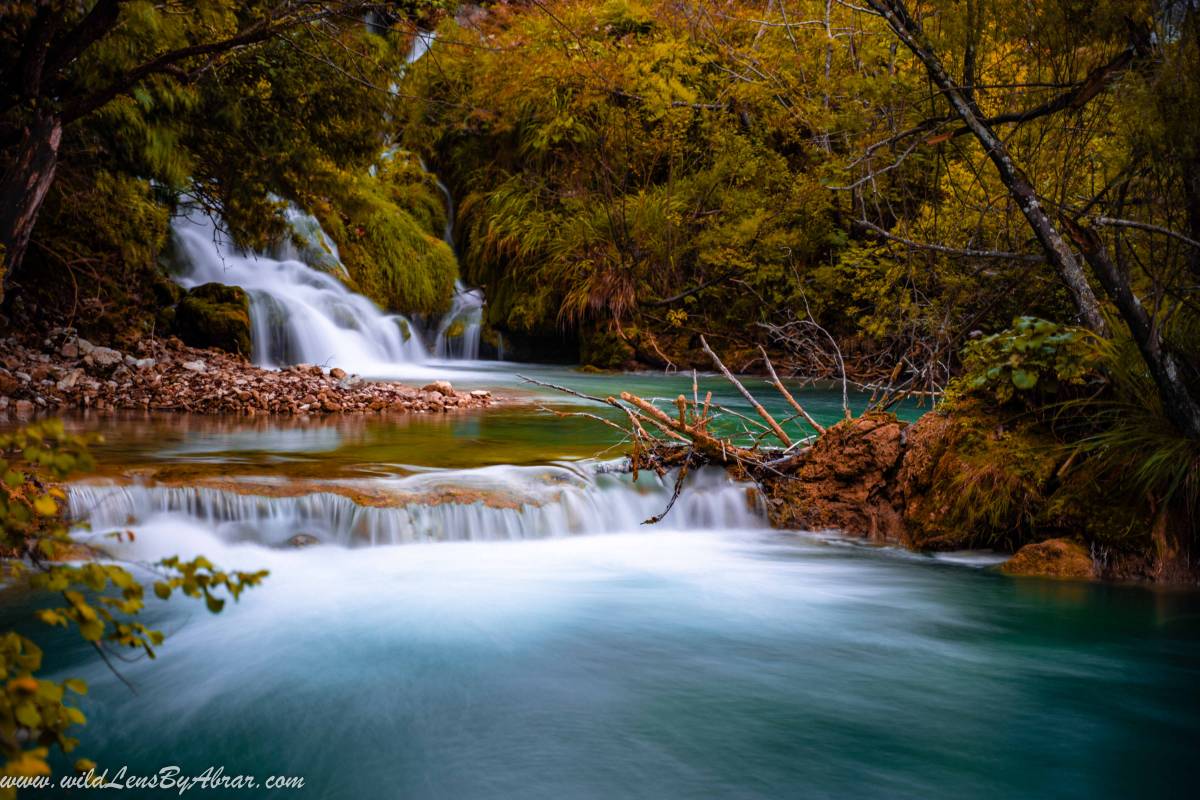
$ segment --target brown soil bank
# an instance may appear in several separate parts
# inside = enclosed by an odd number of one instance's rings
[[[316,365],[299,365],[277,371],[262,369],[222,350],[189,348],[174,338],[165,340],[142,339],[128,353],[95,345],[61,329],[32,344],[12,338],[0,340],[0,417],[21,419],[73,409],[93,409],[101,412],[121,410],[172,410],[203,414],[274,415],[321,415],[334,413],[439,412],[487,406],[493,401],[488,391],[459,392],[443,380],[418,388],[392,383],[366,381],[335,367],[327,372]]]
[[[1200,583],[1200,570],[1189,542],[1193,541],[1192,521],[1183,513],[1158,513],[1151,507],[1104,495],[1084,471],[1075,469],[1068,454],[1040,442],[1032,426],[1002,421],[975,406],[967,405],[951,413],[931,412],[910,425],[889,414],[874,413],[835,426],[817,440],[801,464],[783,474],[771,474],[761,480],[771,521],[776,527],[839,531],[881,543],[897,544],[919,551],[989,548],[1017,553],[1002,569],[1009,574],[1182,583]]]

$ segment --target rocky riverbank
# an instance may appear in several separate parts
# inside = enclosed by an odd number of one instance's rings
[[[1121,499],[1099,495],[1085,473],[1075,478],[1069,453],[1031,441],[1032,433],[1014,422],[1007,424],[968,405],[951,413],[935,411],[910,424],[886,413],[873,413],[830,427],[791,469],[769,473],[760,481],[772,524],[783,529],[835,530],[881,544],[894,544],[919,552],[988,548],[1015,553],[1002,569],[1006,574],[1182,584],[1200,583],[1200,567],[1184,542],[1189,541],[1189,520],[1125,507]]]
[[[438,381],[419,388],[394,383],[367,381],[335,367],[327,371],[315,365],[297,365],[277,371],[259,368],[239,357],[219,350],[191,348],[174,339],[142,339],[127,352],[95,345],[62,328],[34,342],[11,337],[0,341],[0,419],[21,419],[73,410],[91,410],[103,413],[124,410],[167,410],[203,414],[261,415],[311,415],[390,412],[435,413],[488,406],[493,401],[490,391],[457,392],[448,382]]]

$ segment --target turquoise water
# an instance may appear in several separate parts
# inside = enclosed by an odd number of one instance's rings
[[[54,674],[89,680],[80,752],[106,767],[144,774],[175,764],[189,775],[220,765],[229,774],[303,776],[304,790],[215,792],[197,789],[184,796],[358,798],[672,798],[1184,797],[1192,794],[1191,762],[1200,728],[1200,596],[1132,587],[1007,578],[988,568],[996,559],[975,553],[932,558],[811,533],[771,531],[721,476],[705,475],[663,528],[636,524],[665,490],[586,478],[594,455],[612,443],[606,427],[511,408],[437,419],[244,422],[173,417],[103,421],[113,440],[99,452],[105,475],[124,465],[181,479],[189,474],[315,482],[346,478],[359,486],[406,486],[415,479],[464,483],[487,473],[519,493],[547,486],[518,467],[569,458],[583,479],[560,532],[534,532],[508,540],[275,550],[253,535],[258,524],[287,525],[291,518],[264,500],[260,516],[229,523],[192,508],[146,505],[130,522],[139,538],[118,556],[146,562],[172,552],[205,554],[224,567],[269,567],[271,578],[215,618],[193,603],[150,603],[150,620],[169,634],[158,660],[117,664],[136,694],[111,675],[82,643],[58,631],[35,629]],[[640,392],[665,397],[691,384],[639,376]],[[839,415],[836,395],[813,393],[801,397],[830,422]],[[465,516],[429,518],[485,525],[498,513],[484,505]],[[602,390],[616,382],[612,376],[564,376]],[[30,598],[6,606],[9,618],[25,619]],[[350,524],[331,512],[324,525]]]
[[[1200,672],[1200,618],[1194,596],[1007,578],[970,567],[763,531],[693,533],[634,533],[537,542],[444,544],[319,553],[240,552],[241,559],[273,569],[269,583],[218,619],[175,605],[157,621],[173,633],[158,662],[121,666],[139,692],[132,695],[80,648],[55,660],[67,675],[82,672],[94,688],[82,707],[90,719],[81,749],[101,762],[149,772],[170,763],[197,774],[213,764],[235,773],[304,775],[307,796],[326,798],[875,797],[1182,797],[1190,794],[1190,764],[1200,726],[1195,688]]]

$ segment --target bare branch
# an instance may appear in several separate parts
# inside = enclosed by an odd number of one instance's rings
[[[795,409],[818,434],[824,434],[826,429],[814,420],[802,406],[798,403],[779,378],[765,348],[760,346],[760,351],[763,357],[765,365],[776,388],[790,405]]]
[[[782,429],[777,422],[729,370],[710,347],[702,334],[700,340],[702,348],[709,356],[727,380],[738,390],[770,428],[777,438],[786,446],[790,446],[793,442]]]
[[[1168,228],[1146,223],[1130,220],[1106,217],[1100,216],[1092,220],[1097,227],[1121,227],[1135,229],[1158,234],[1173,238],[1195,248],[1200,249],[1200,242]]]

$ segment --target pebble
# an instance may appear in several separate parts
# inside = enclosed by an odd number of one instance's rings
[[[14,337],[0,341],[0,416],[14,413],[21,419],[42,409],[53,414],[69,408],[104,410],[171,410],[202,414],[283,415],[404,412],[421,413],[483,407],[493,403],[490,391],[456,392],[448,381],[436,381],[419,390],[401,384],[368,381],[334,366],[327,375],[319,365],[297,365],[277,371],[259,368],[236,356],[219,351],[189,348],[176,339],[144,339],[134,344],[128,353],[95,345],[61,328],[28,344]]]

